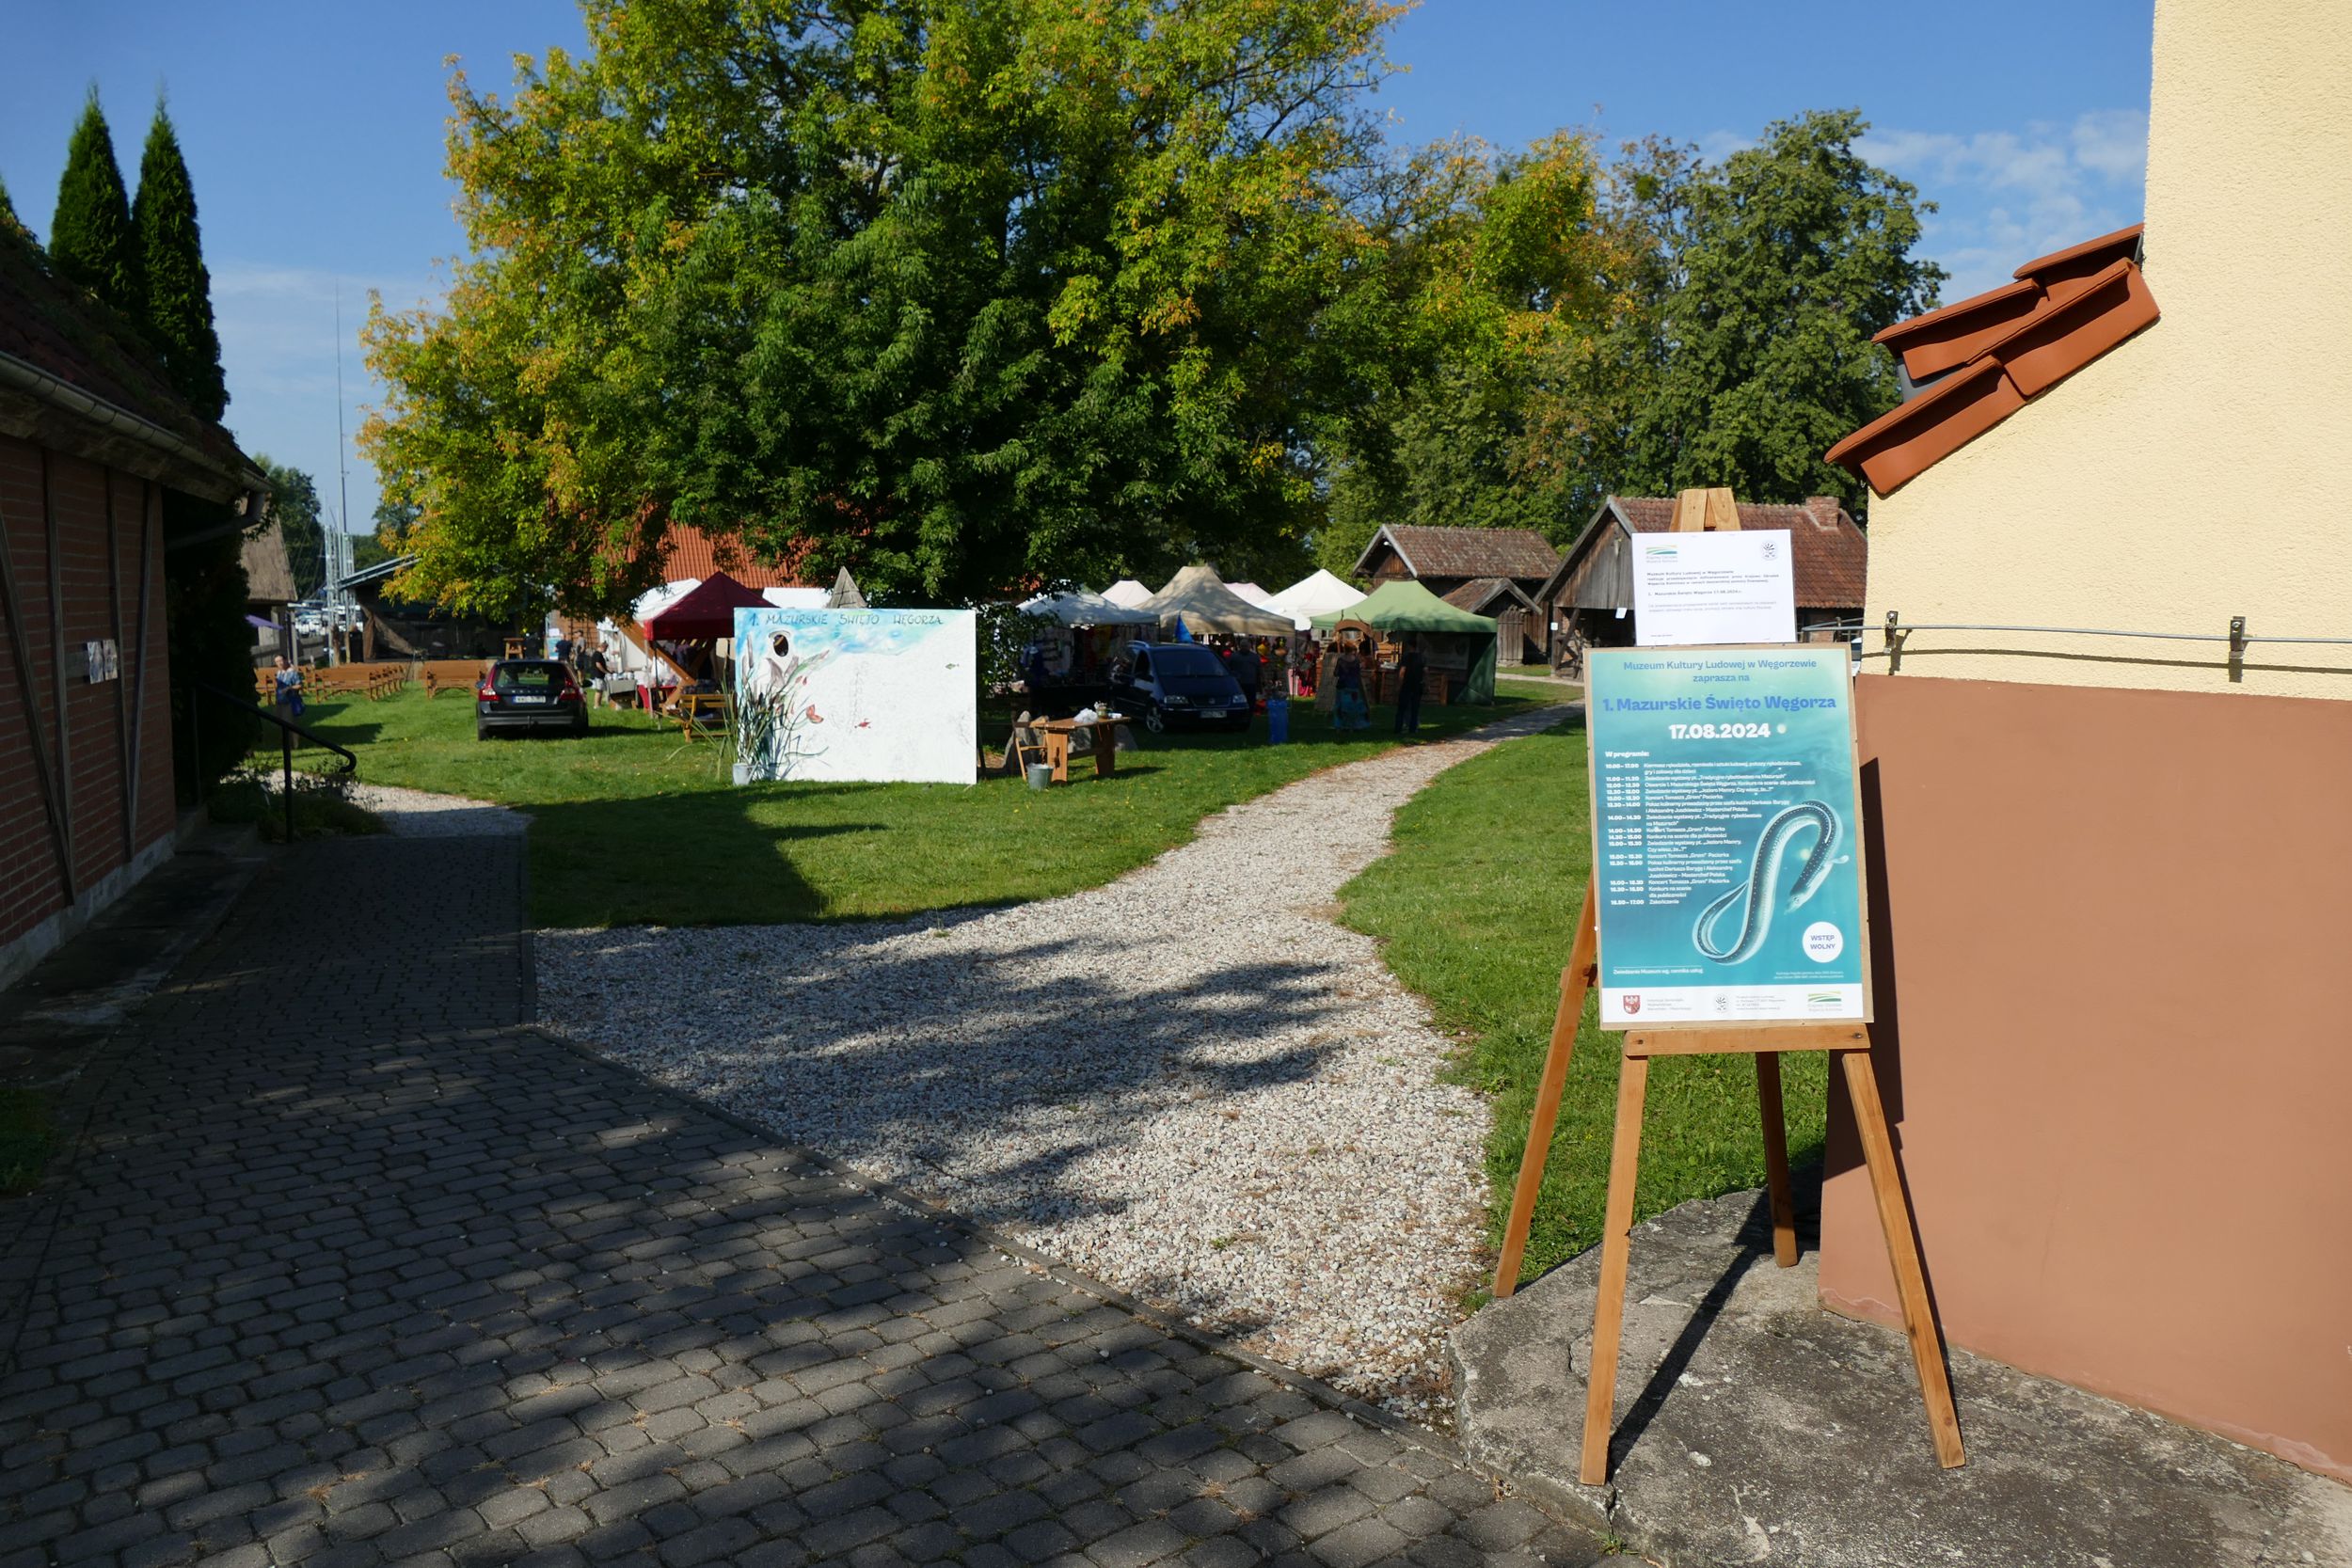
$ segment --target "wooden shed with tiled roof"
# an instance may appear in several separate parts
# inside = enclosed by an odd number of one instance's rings
[[[1672,525],[1673,497],[1613,497],[1609,496],[1534,596],[1550,631],[1550,662],[1563,673],[1581,673],[1582,649],[1588,646],[1624,646],[1635,641],[1630,539],[1636,534],[1666,532]],[[1865,601],[1867,545],[1861,528],[1836,497],[1816,496],[1800,504],[1737,502],[1740,529],[1784,531],[1789,532],[1799,634],[1825,635],[1833,624],[1858,624]]]
[[[1389,580],[1417,580],[1440,598],[1480,578],[1507,578],[1531,594],[1549,577],[1561,560],[1557,549],[1533,530],[1392,525],[1381,527],[1356,562],[1355,577],[1374,586]]]
[[[1542,664],[1548,660],[1547,621],[1531,594],[1509,578],[1489,577],[1475,578],[1439,596],[1447,603],[1470,612],[1495,619],[1498,626],[1498,662],[1504,665]]]

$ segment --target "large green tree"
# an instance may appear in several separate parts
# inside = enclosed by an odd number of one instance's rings
[[[314,482],[309,473],[278,463],[263,454],[254,460],[271,483],[270,516],[279,527],[293,578],[294,598],[307,600],[316,596],[324,582],[326,569],[325,524]]]
[[[843,564],[883,596],[968,599],[1037,578],[1152,574],[1200,552],[1234,567],[1290,553],[1316,521],[1315,415],[1345,381],[1317,326],[1359,260],[1347,183],[1370,160],[1357,91],[1383,70],[1377,38],[1394,8],[1366,0],[583,0],[591,54],[551,53],[504,103],[456,81],[450,163],[472,249],[439,312],[372,315],[369,355],[389,396],[363,436],[393,493],[421,505],[413,588],[466,608],[510,614],[546,586],[580,610],[621,603],[658,569],[651,543],[677,518],[825,574]]]
[[[93,86],[71,137],[46,249],[55,269],[62,277],[88,290],[133,323],[145,322],[147,293],[143,260],[111,134]]]
[[[1322,563],[1343,575],[1382,523],[1530,528],[1562,538],[1572,521],[1571,488],[1582,470],[1558,463],[1530,423],[1551,379],[1642,303],[1621,281],[1650,240],[1647,229],[1620,225],[1602,199],[1609,180],[1587,135],[1565,132],[1512,153],[1471,142],[1437,145],[1402,161],[1359,211],[1376,237],[1358,286],[1333,312],[1326,332],[1343,342],[1358,387],[1328,423],[1321,445],[1329,480],[1327,516],[1316,541]]]
[[[131,211],[146,281],[147,321],[151,340],[163,355],[170,381],[201,417],[216,421],[226,410],[228,399],[193,187],[175,129],[164,105],[159,102],[144,146],[136,198]]]
[[[1661,290],[1646,353],[1655,367],[1631,405],[1616,488],[1661,494],[1693,485],[1730,485],[1742,499],[1795,502],[1809,494],[1836,494],[1858,507],[1865,497],[1860,482],[1822,459],[1831,444],[1900,401],[1894,358],[1869,341],[1876,331],[1935,306],[1944,271],[1914,255],[1925,205],[1913,186],[1864,160],[1854,146],[1867,126],[1857,110],[1810,112],[1769,126],[1760,143],[1715,164],[1666,171],[1666,188],[1654,193],[1661,223]]]

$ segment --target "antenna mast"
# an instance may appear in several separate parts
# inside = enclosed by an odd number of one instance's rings
[[[348,450],[344,401],[340,306],[340,276],[334,281],[339,496],[338,518],[326,552],[329,587],[326,596],[331,624],[328,638],[330,663],[338,662],[346,630],[348,591],[337,586],[351,571],[351,547],[348,525]]]

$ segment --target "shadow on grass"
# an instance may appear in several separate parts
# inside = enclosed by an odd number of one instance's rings
[[[792,847],[822,839],[885,832],[887,824],[866,819],[772,824],[753,816],[756,794],[714,790],[528,806],[532,924],[555,926],[659,924],[676,918],[679,887],[691,887],[691,905],[700,920],[725,923],[774,917],[778,909],[799,911],[796,918],[816,919],[824,908],[821,894],[794,865]],[[824,790],[826,796],[850,797],[867,785]]]

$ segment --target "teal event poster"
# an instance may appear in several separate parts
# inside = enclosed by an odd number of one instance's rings
[[[1591,650],[1587,689],[1602,1026],[1867,1021],[1868,1006],[1849,658],[1843,644]]]

